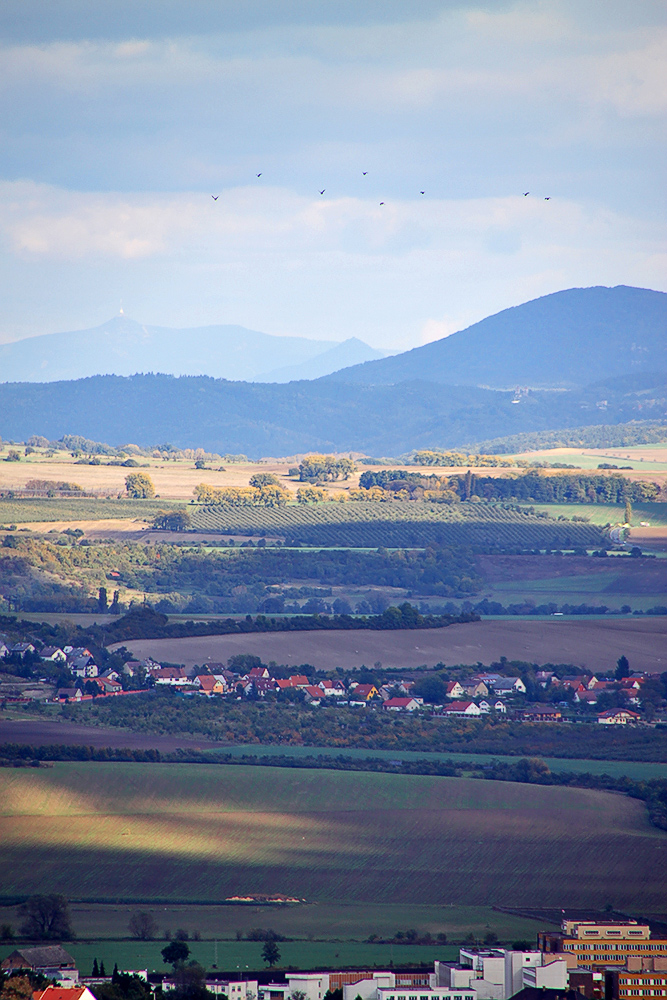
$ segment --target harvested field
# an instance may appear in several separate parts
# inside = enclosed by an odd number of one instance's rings
[[[380,661],[385,668],[401,669],[443,662],[450,665],[489,663],[504,657],[538,663],[568,663],[594,670],[611,670],[621,654],[627,655],[632,667],[657,673],[667,670],[667,617],[648,618],[590,619],[526,619],[488,620],[430,630],[304,632],[192,637],[179,639],[133,640],[125,643],[137,659],[151,655],[157,660],[201,666],[208,661],[221,662],[238,653],[251,653],[263,659],[293,666],[308,663],[321,670],[348,669]]]
[[[658,909],[667,892],[667,836],[649,826],[642,803],[623,796],[590,790],[431,777],[199,765],[87,764],[57,764],[50,770],[6,769],[0,773],[0,833],[4,860],[0,882],[0,894],[52,891],[82,898],[218,900],[241,893],[280,893],[322,903],[388,903],[529,905],[538,897],[544,906],[604,906],[612,886],[617,907]],[[605,858],[605,877],[600,879],[599,866],[581,866],[581,856]]]

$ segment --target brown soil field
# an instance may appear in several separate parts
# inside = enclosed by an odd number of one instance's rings
[[[121,728],[78,725],[70,722],[40,719],[0,719],[0,743],[11,743],[38,746],[62,745],[125,748],[142,750],[157,749],[165,753],[174,752],[180,748],[187,749],[196,749],[219,748],[219,744],[201,737],[175,736],[132,732]]]
[[[259,655],[265,663],[272,661],[293,666],[308,663],[321,670],[350,669],[380,661],[386,669],[410,668],[442,662],[450,665],[483,663],[488,665],[504,655],[509,659],[539,663],[569,663],[596,671],[612,671],[620,654],[627,655],[632,668],[658,673],[667,670],[667,618],[634,619],[488,620],[433,630],[304,632],[195,637],[179,639],[135,640],[124,643],[138,659],[151,655],[158,661],[203,665],[208,661],[223,662],[239,652]]]
[[[110,539],[123,542],[138,542],[145,544],[160,542],[173,543],[181,541],[190,543],[201,542],[214,542],[218,544],[221,540],[220,533],[190,532],[183,535],[168,531],[152,530],[147,522],[136,519],[102,519],[98,520],[81,520],[46,522],[16,522],[17,530],[26,529],[36,533],[48,534],[52,531],[80,528],[88,539]],[[247,535],[230,535],[224,537],[225,541],[233,538],[237,542],[257,539]],[[275,540],[274,536],[266,535],[268,541]]]
[[[662,551],[667,549],[667,527],[663,526],[657,527],[643,527],[633,527],[630,532],[630,539],[631,543],[646,547],[652,550]]]
[[[527,556],[478,556],[478,567],[485,580],[490,584],[513,581],[525,582],[529,581],[566,578],[576,580],[582,590],[586,590],[586,581],[615,574],[614,580],[601,590],[595,589],[595,596],[607,593],[642,594],[664,594],[667,590],[667,559],[639,559],[620,557],[601,559],[570,557],[565,558],[545,555]],[[667,528],[656,529],[664,532],[667,540]],[[562,600],[568,599],[564,592]]]

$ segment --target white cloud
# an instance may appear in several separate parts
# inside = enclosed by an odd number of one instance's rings
[[[406,347],[442,337],[494,311],[572,285],[635,283],[664,287],[664,244],[658,223],[641,223],[597,205],[519,197],[458,200],[390,200],[382,207],[376,201],[348,198],[305,198],[280,188],[245,187],[222,190],[217,201],[200,193],[150,194],[81,194],[43,185],[18,183],[0,185],[0,239],[5,248],[5,261],[21,282],[38,267],[47,274],[55,267],[61,282],[76,281],[104,290],[113,284],[133,315],[149,323],[237,322],[264,330],[336,337],[356,335],[382,346]],[[6,324],[16,322],[9,311]]]

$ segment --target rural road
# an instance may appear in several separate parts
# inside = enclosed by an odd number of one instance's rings
[[[595,671],[613,672],[619,657],[626,654],[632,668],[657,673],[667,672],[667,617],[642,618],[505,620],[489,620],[429,630],[301,632],[190,637],[179,639],[133,640],[125,643],[137,659],[151,655],[157,661],[201,666],[209,662],[225,663],[234,654],[248,653],[260,656],[263,661],[295,666],[310,664],[322,670],[371,666],[379,660],[385,668],[405,669],[442,662],[449,665],[482,663],[488,665],[501,657],[538,663],[569,663]]]

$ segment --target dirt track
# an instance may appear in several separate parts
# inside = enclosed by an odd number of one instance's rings
[[[250,653],[260,656],[264,662],[274,661],[295,666],[308,663],[320,669],[351,668],[380,661],[384,667],[400,669],[443,662],[449,665],[483,663],[487,665],[504,655],[508,658],[538,663],[570,663],[597,671],[612,672],[620,655],[627,655],[632,668],[658,673],[667,672],[667,617],[595,620],[489,620],[441,629],[417,631],[359,631],[284,633],[198,637],[181,639],[137,640],[124,643],[136,657],[152,656],[159,661],[202,665],[208,661],[221,662],[238,653]]]

